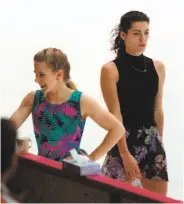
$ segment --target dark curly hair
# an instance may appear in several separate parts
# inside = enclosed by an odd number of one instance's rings
[[[116,53],[116,57],[119,58],[125,51],[125,45],[124,40],[120,37],[120,33],[121,31],[127,33],[128,31],[131,27],[133,22],[142,21],[146,21],[148,24],[150,21],[150,20],[148,16],[144,13],[139,11],[131,11],[126,13],[121,17],[120,22],[112,31],[112,39],[111,37],[112,46],[111,50],[115,52]]]

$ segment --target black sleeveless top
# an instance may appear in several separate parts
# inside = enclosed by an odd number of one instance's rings
[[[155,99],[158,89],[158,76],[153,63],[152,59],[149,58],[143,55],[137,56],[133,56],[126,53],[125,55],[120,58],[116,59],[113,61],[116,65],[119,73],[119,80],[117,83],[117,89],[120,106],[121,112],[123,119],[123,123],[126,128],[130,128],[151,125],[156,125],[154,119],[154,111]]]

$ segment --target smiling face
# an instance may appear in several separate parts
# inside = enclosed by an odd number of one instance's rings
[[[146,48],[149,37],[149,26],[148,22],[144,21],[136,21],[138,22],[133,22],[130,29],[129,29],[127,33],[121,31],[120,36],[125,42],[126,50],[135,53],[143,53]]]
[[[58,81],[61,80],[63,80],[63,71],[61,70],[55,71],[55,72],[50,68],[43,62],[35,62],[34,64],[35,82],[39,84],[40,87],[44,93],[47,93],[55,90],[56,86],[58,85]]]

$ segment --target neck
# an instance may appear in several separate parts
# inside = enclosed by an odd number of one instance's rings
[[[132,50],[128,48],[126,48],[126,53],[133,56],[139,56],[143,54],[143,52],[137,52]]]
[[[46,99],[51,103],[59,104],[64,102],[68,100],[70,97],[73,91],[73,90],[67,87],[65,83],[60,83],[52,92],[46,93]]]

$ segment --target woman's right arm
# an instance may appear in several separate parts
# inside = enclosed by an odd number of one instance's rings
[[[108,108],[109,112],[111,112],[123,125],[123,119],[120,110],[120,106],[117,91],[116,84],[119,79],[119,75],[116,66],[113,62],[110,62],[102,67],[101,74],[101,88],[104,100]],[[133,179],[137,178],[141,178],[141,176],[139,168],[137,162],[133,156],[132,156],[128,150],[127,144],[125,135],[118,141],[117,145],[120,153],[121,158],[122,158],[126,174],[128,177]]]
[[[18,129],[28,117],[30,114],[31,113],[34,100],[35,95],[35,91],[30,92],[28,95],[25,96],[17,110],[14,112],[10,119],[15,125],[16,127],[16,129]]]
[[[102,67],[101,74],[101,79],[100,79],[102,94],[105,102],[110,113],[111,112],[123,125],[123,121],[122,116],[120,110],[120,106],[118,97],[117,92],[116,84],[119,78],[117,69],[114,63],[112,62],[106,64]],[[119,150],[121,156],[122,156],[127,153],[127,149],[126,137],[122,137],[118,143],[117,143]]]

